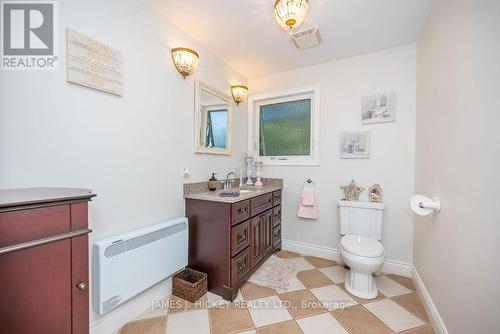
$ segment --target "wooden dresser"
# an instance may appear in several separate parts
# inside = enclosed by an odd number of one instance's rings
[[[281,189],[232,203],[186,198],[186,215],[189,221],[189,267],[199,270],[208,274],[208,290],[221,296],[225,299],[231,301],[235,299],[239,288],[260,265],[273,253],[281,247]]]
[[[85,189],[64,188],[31,188],[21,189],[0,190],[0,333],[19,334],[87,334],[89,330],[88,254],[88,234],[92,231],[88,229],[87,202],[96,195]]]

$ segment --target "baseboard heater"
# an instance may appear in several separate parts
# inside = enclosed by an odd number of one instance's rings
[[[93,292],[94,308],[101,315],[115,308],[126,301],[188,265],[188,223],[187,218],[179,218],[174,220],[150,226],[93,243]]]

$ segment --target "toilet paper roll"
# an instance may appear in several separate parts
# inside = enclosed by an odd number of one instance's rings
[[[435,210],[439,211],[439,209],[440,205],[438,200],[429,198],[425,196],[416,194],[412,197],[410,201],[410,206],[413,211],[418,215],[422,216],[426,216],[430,214]]]

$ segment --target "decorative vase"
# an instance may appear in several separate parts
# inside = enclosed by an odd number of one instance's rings
[[[249,157],[249,158],[246,159],[247,165],[247,180],[245,184],[247,186],[252,186],[254,185],[252,179],[252,169],[253,159]]]
[[[262,187],[263,185],[262,181],[261,180],[261,170],[262,162],[255,162],[254,164],[256,168],[256,181],[254,185],[256,187]]]

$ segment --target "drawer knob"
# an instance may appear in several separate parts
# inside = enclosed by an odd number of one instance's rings
[[[83,282],[81,282],[77,284],[77,288],[82,291],[83,291],[87,289],[87,284]]]
[[[242,263],[238,263],[238,266],[237,271],[239,272],[245,269],[246,267],[246,262],[240,262]]]

